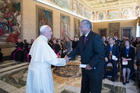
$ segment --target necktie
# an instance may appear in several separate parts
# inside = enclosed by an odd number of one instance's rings
[[[84,40],[84,45],[86,43],[87,37],[85,35]]]
[[[126,48],[127,58],[129,55],[129,48]]]

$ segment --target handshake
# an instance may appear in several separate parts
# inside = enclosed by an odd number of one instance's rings
[[[87,70],[92,70],[93,68],[88,64],[80,64],[80,66],[78,67],[86,69]],[[66,62],[70,62],[69,61],[71,58],[66,55],[64,58],[66,61]],[[94,69],[95,69],[95,68],[94,67]]]
[[[65,58],[66,62],[69,62],[71,58],[66,55],[64,58]]]

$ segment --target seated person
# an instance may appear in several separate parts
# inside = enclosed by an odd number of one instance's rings
[[[123,84],[126,85],[124,84],[129,83],[130,74],[133,70],[134,66],[135,50],[134,48],[130,46],[130,44],[129,40],[126,40],[125,42],[125,46],[121,51],[122,65],[123,79]]]
[[[24,45],[21,39],[18,39],[18,43],[17,41],[16,46],[17,44],[16,48],[12,53],[12,58],[16,61],[23,62],[24,60],[24,52],[23,47]]]
[[[29,45],[26,39],[24,41],[24,49],[23,47],[24,55],[24,60],[27,61],[28,59],[29,47]]]
[[[54,38],[53,42],[53,46],[52,47],[54,51],[57,55],[59,58],[60,53],[59,55],[61,49],[59,43],[58,45],[58,40],[55,40]]]
[[[117,64],[119,56],[119,50],[118,46],[115,45],[115,40],[113,38],[109,38],[109,45],[106,46],[105,51],[105,78],[107,75],[107,70],[106,72],[107,66],[108,63],[112,63],[113,67],[112,77],[112,81],[115,81],[117,76]]]

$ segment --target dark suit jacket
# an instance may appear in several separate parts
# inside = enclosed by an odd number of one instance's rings
[[[118,59],[120,54],[119,51],[119,47],[117,45],[113,45],[112,51],[112,55],[115,55]],[[110,45],[107,45],[105,49],[105,58],[106,56],[109,60],[110,52]]]
[[[73,60],[77,54],[80,53],[81,59],[82,64],[89,64],[92,68],[96,68],[96,71],[97,69],[99,73],[103,72],[104,66],[103,68],[104,64],[104,45],[102,40],[100,36],[97,34],[91,31],[90,31],[87,37],[86,44],[84,44],[84,36],[81,36],[77,46],[68,56],[72,58]]]
[[[136,59],[139,59],[140,61],[140,44],[138,47],[137,45],[136,54]]]
[[[72,48],[75,49],[78,43],[78,41],[72,41]]]
[[[2,61],[3,55],[0,50],[0,61]]]
[[[134,63],[135,55],[135,49],[132,47],[130,47],[129,54],[128,55],[130,56],[127,57],[126,48],[124,47],[121,52],[121,59],[122,57],[126,58],[131,58],[133,60],[129,61],[128,62],[128,67],[132,67]]]

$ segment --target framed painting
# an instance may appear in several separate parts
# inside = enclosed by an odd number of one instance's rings
[[[131,18],[132,18],[136,15],[134,13],[133,7],[128,7],[124,8],[121,8],[121,16],[120,17],[124,19]]]
[[[63,8],[70,10],[71,10],[71,5],[70,1],[72,0],[53,0],[54,3],[60,7]]]
[[[135,15],[136,17],[140,16],[140,6],[136,6],[135,9]]]
[[[117,35],[119,38],[120,28],[120,23],[118,22],[116,23],[109,23],[109,35],[112,36]]]
[[[103,36],[107,37],[107,28],[100,28],[102,29],[99,28],[98,30],[101,37]]]
[[[73,2],[72,9],[74,13],[77,13],[78,3],[77,5],[77,0],[73,0]]]
[[[37,26],[38,24],[37,28],[38,34],[39,32],[40,26],[45,25],[49,25],[53,30],[53,20],[52,15],[53,15],[51,10],[38,6],[37,7]]]
[[[103,11],[99,12],[98,13],[98,20],[104,20],[105,18],[105,12]]]
[[[122,27],[121,31],[122,29],[122,33],[121,37],[122,39],[125,38],[131,39],[133,35],[133,27]]]
[[[60,34],[61,32],[60,37],[63,38],[70,37],[71,36],[70,33],[70,17],[62,14],[60,16],[60,32],[61,30]]]
[[[108,19],[119,19],[120,17],[120,11],[117,9],[111,9],[113,10],[109,10],[108,9],[107,14]]]
[[[80,20],[76,18],[74,18],[74,36],[76,36],[80,37],[80,31],[79,29],[80,25]]]
[[[90,10],[86,9],[85,8],[84,14],[86,18],[91,19],[93,18],[91,18],[92,12]]]
[[[22,26],[22,21],[21,6],[21,0],[11,1],[13,0],[1,0],[0,3],[0,20],[1,18],[0,27],[0,44],[5,44],[6,42],[15,43],[16,43],[21,34]]]

